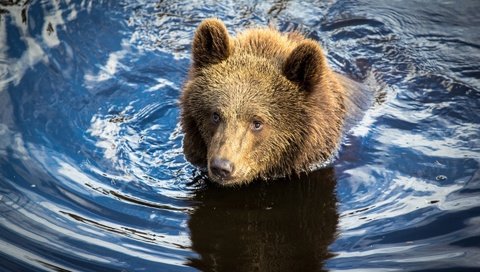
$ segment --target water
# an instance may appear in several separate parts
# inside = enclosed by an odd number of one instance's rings
[[[312,1],[306,2],[266,1],[184,1],[21,1],[0,1],[0,271],[317,271],[321,270],[366,271],[425,270],[464,271],[480,269],[480,23],[478,1]],[[324,45],[333,68],[367,85],[377,92],[376,103],[367,111],[363,120],[346,135],[337,159],[327,168],[290,180],[254,184],[241,189],[223,189],[208,185],[182,155],[178,102],[181,86],[189,64],[190,43],[194,29],[202,19],[215,16],[224,20],[230,31],[253,25],[273,25],[284,31],[299,29]]]

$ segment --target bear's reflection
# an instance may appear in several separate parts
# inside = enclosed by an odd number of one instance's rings
[[[193,250],[199,254],[199,258],[191,259],[187,264],[204,271],[321,271],[324,261],[333,255],[328,251],[328,247],[335,237],[338,218],[335,193],[335,176],[333,168],[326,168],[289,180],[278,180],[269,183],[261,182],[240,188],[220,188],[209,186],[198,192],[194,198],[200,202],[199,206],[193,213],[189,222]]]

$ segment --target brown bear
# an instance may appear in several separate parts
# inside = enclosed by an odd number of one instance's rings
[[[180,100],[182,128],[185,134],[183,146],[186,159],[195,165],[206,168],[210,179],[223,185],[232,185],[246,183],[259,178],[267,179],[310,170],[312,165],[325,162],[335,153],[339,145],[347,116],[348,95],[355,84],[331,70],[320,46],[316,41],[308,39],[297,33],[282,33],[270,28],[245,30],[234,37],[229,35],[223,22],[217,19],[207,19],[198,26],[193,39],[192,50],[192,63]]]

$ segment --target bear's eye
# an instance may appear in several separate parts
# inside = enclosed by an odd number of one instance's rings
[[[214,112],[212,115],[212,121],[214,124],[218,124],[220,121],[220,115],[218,113]]]
[[[255,120],[254,120],[251,125],[252,129],[252,130],[256,131],[260,131],[263,127],[263,123],[261,121]]]

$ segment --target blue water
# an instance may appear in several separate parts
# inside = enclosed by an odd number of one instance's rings
[[[480,3],[474,0],[454,1],[241,1],[135,1],[21,1],[0,1],[0,271],[392,271],[400,270],[475,271],[480,269],[480,12]],[[334,69],[359,81],[376,92],[376,100],[361,122],[346,135],[337,158],[330,166],[297,178],[233,189],[224,189],[209,185],[183,157],[178,102],[182,84],[189,64],[190,44],[194,29],[201,20],[210,17],[220,17],[232,33],[245,27],[271,24],[283,31],[300,30],[323,45]]]

